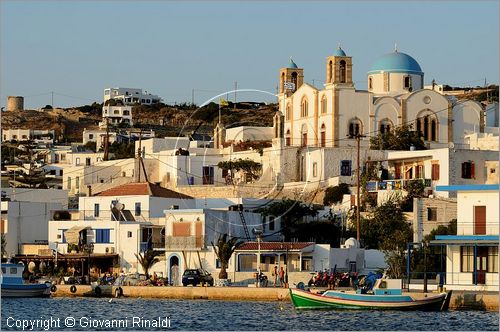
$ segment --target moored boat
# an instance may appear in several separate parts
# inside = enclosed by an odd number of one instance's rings
[[[24,269],[24,264],[1,263],[1,276],[0,280],[1,284],[1,297],[45,297],[50,296],[51,283],[40,283],[32,284],[24,283],[22,276]]]
[[[438,293],[403,293],[401,287],[401,279],[378,279],[372,291],[368,292],[363,292],[362,290],[352,291],[342,291],[328,290],[320,294],[298,289],[290,289],[290,293],[293,304],[298,309],[354,309],[358,310],[362,309],[377,310],[411,310],[438,311],[447,310],[451,296],[451,291]]]

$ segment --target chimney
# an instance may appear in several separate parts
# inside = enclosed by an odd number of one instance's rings
[[[91,185],[87,185],[87,197],[91,197],[92,195],[92,189]]]

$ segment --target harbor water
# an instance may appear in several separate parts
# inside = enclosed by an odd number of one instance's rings
[[[450,330],[473,331],[499,331],[499,316],[498,312],[474,311],[421,312],[376,311],[297,311],[290,302],[247,302],[196,300],[173,300],[130,298],[39,298],[23,299],[5,298],[1,300],[1,330],[37,330],[194,330],[336,330],[349,331],[353,330],[428,331],[445,331]]]

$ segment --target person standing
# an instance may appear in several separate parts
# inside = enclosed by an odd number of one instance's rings
[[[280,283],[283,288],[285,284],[285,272],[283,268],[284,267],[280,267],[279,276]]]
[[[275,265],[273,269],[272,275],[274,278],[274,287],[277,287],[278,281],[278,269],[276,265]]]

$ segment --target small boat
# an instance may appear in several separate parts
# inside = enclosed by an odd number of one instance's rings
[[[46,297],[50,296],[51,283],[40,283],[32,284],[24,283],[22,276],[24,269],[24,264],[1,263],[1,276],[0,280],[1,284],[1,297]]]
[[[452,291],[436,293],[403,293],[401,286],[401,279],[386,279],[382,278],[377,280],[372,291],[367,292],[361,289],[354,291],[344,291],[328,290],[321,293],[313,293],[309,291],[298,289],[290,289],[290,293],[293,304],[298,309],[354,309],[358,310],[362,309],[377,310],[407,310],[440,311],[448,309]]]

